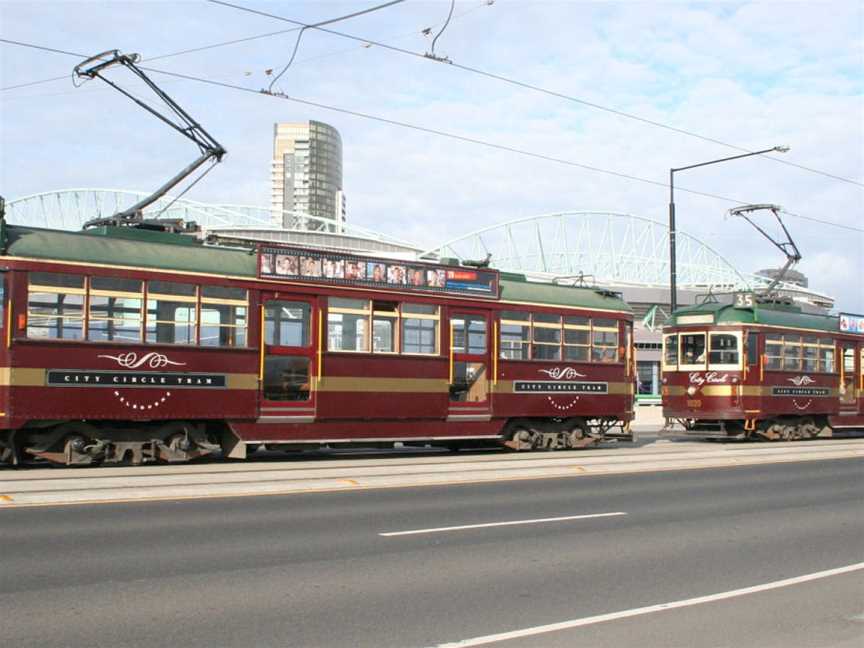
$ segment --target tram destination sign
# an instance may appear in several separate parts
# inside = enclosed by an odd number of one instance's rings
[[[304,281],[337,285],[344,285],[464,295],[486,298],[497,298],[499,294],[498,272],[490,269],[380,259],[330,252],[305,250],[287,247],[259,246],[258,251],[258,272],[260,278],[291,281]]]

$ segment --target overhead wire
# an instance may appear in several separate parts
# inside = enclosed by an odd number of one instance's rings
[[[668,183],[638,176],[518,148],[498,143],[380,116],[291,96],[281,93],[275,93],[197,76],[142,66],[147,71],[263,96],[276,98],[335,112],[430,134],[450,139],[547,161],[668,189]],[[864,232],[864,229],[783,210],[782,213],[792,217],[852,231]],[[751,202],[678,186],[677,190],[682,192],[741,205]]]
[[[391,0],[385,3],[345,15],[321,21],[311,24],[303,26],[298,33],[290,59],[277,75],[272,79],[267,90],[272,91],[273,87],[291,66],[297,54],[303,35],[307,29],[312,29],[346,20],[380,10],[403,2],[406,0]]]
[[[160,74],[259,95],[277,98],[336,112],[431,134],[443,137],[556,163],[652,185],[668,188],[667,183],[547,155],[470,137],[361,112],[285,95],[201,77],[148,67],[140,66],[144,70]],[[783,210],[782,213],[791,217],[851,231],[864,232],[864,228],[856,227],[803,215]],[[724,196],[681,187],[676,188],[682,192],[739,204],[748,204],[748,202]],[[78,57],[85,57],[80,54],[45,48],[31,44],[25,45]],[[226,4],[218,0],[209,0],[218,4]],[[9,42],[1,38],[1,42]]]
[[[371,39],[364,38],[322,27],[316,27],[296,20],[222,0],[205,0],[211,3],[309,28],[313,28],[340,37],[372,44],[378,47],[413,57],[447,63],[451,67],[526,89],[562,99],[656,127],[750,154],[752,150],[731,143],[624,111],[552,90],[529,83],[456,62],[449,59],[443,61],[437,57],[395,46]],[[851,184],[864,187],[864,182],[849,178],[773,156],[766,156],[761,157],[789,166]]]

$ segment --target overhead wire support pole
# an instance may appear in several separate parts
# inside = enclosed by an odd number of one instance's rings
[[[207,131],[160,88],[135,64],[141,59],[137,54],[125,55],[116,50],[109,50],[89,58],[74,67],[74,73],[77,78],[91,79],[98,78],[106,83],[190,140],[199,148],[200,156],[148,196],[126,209],[108,218],[94,219],[85,223],[84,228],[107,224],[126,224],[142,220],[143,210],[163,197],[174,187],[192,174],[207,161],[220,162],[226,151]],[[167,117],[101,74],[104,70],[115,65],[120,65],[130,70],[149,87],[160,100],[179,118],[180,124]],[[200,177],[182,193],[187,191],[200,179]],[[95,61],[101,61],[91,65]]]

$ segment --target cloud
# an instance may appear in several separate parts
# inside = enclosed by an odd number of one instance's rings
[[[457,11],[476,9],[452,25],[439,42],[439,50],[457,61],[756,150],[784,143],[793,148],[783,159],[860,180],[864,177],[864,135],[861,63],[864,11],[858,2],[783,5],[646,3],[497,2],[490,8],[473,1],[458,3]],[[154,75],[230,152],[224,163],[188,195],[202,201],[268,204],[272,124],[277,121],[321,120],[336,126],[343,136],[345,185],[351,222],[430,245],[513,218],[556,211],[591,209],[632,213],[663,222],[667,217],[668,189],[293,103]],[[425,60],[358,46],[327,34],[306,34],[299,58],[279,84],[288,94],[655,180],[665,186],[669,168],[732,155],[734,150]],[[0,185],[7,197],[72,186],[112,186],[145,190],[156,186],[195,156],[195,147],[114,92],[62,83],[0,93]],[[676,177],[679,226],[709,243],[744,272],[759,269],[776,251],[742,220],[724,218],[730,203],[686,193],[687,188],[750,202],[776,202],[793,212],[860,227],[864,189],[765,159],[747,159],[685,172]],[[1,7],[5,35],[75,51],[114,47],[153,55],[290,26],[226,9],[182,3],[7,5]],[[785,220],[805,255],[801,268],[844,309],[864,311],[864,296],[852,286],[864,267],[861,236],[790,217]],[[152,66],[259,88],[270,81],[263,70],[283,64],[294,40],[291,34],[153,62]],[[442,20],[440,3],[408,3],[343,24],[338,28],[422,52],[429,46],[418,30]],[[3,86],[69,72],[76,59],[4,47],[0,70]],[[354,3],[295,3],[279,10],[302,21],[358,8]],[[136,24],[135,33],[116,36],[115,24]],[[820,254],[845,259],[845,265],[824,266]]]

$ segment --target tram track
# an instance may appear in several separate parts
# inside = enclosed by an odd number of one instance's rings
[[[462,457],[390,457],[372,460],[374,464],[354,459],[321,460],[314,463],[298,461],[156,466],[132,468],[96,468],[59,471],[51,468],[0,472],[0,509],[33,506],[230,497],[386,488],[413,487],[450,484],[539,479],[740,466],[864,457],[864,439],[762,445],[724,445],[708,448],[699,443],[657,444],[634,449],[583,451],[520,455],[500,453]]]

